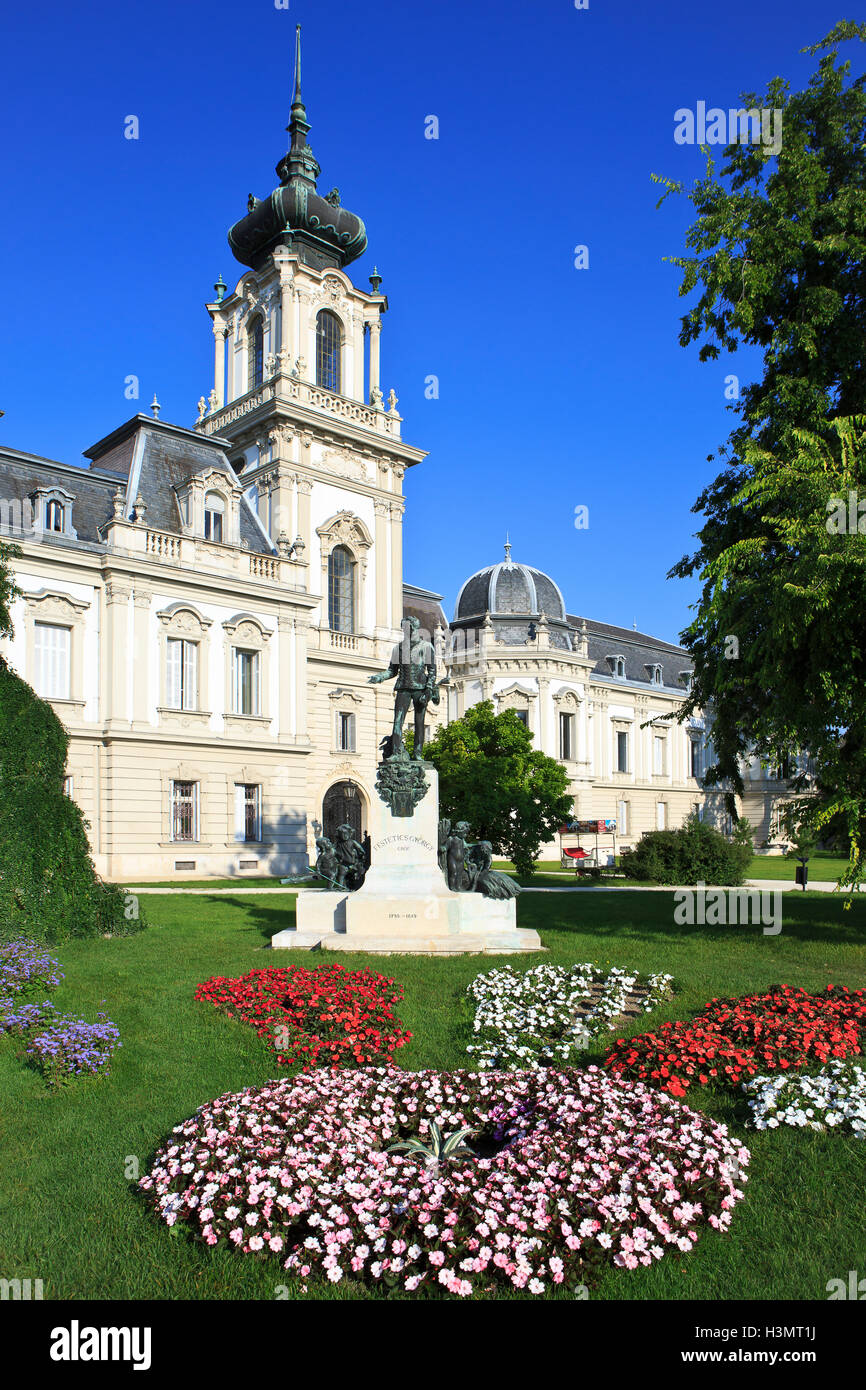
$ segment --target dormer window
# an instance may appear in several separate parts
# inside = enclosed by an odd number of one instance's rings
[[[679,680],[687,692],[691,692],[694,681],[694,672],[691,670],[686,670],[679,673]]]
[[[650,683],[659,686],[662,684],[662,666],[659,664],[647,664],[646,668],[648,672]]]
[[[625,656],[618,654],[613,655],[609,655],[606,659],[613,676],[618,679],[624,679],[626,674],[625,665]]]
[[[51,533],[77,539],[77,535],[72,523],[72,515],[75,498],[59,486],[39,488],[29,495],[32,508],[31,514],[35,528],[43,533]]]
[[[221,544],[224,540],[224,533],[225,501],[218,493],[208,492],[205,498],[204,523],[204,535],[206,540]]]
[[[316,381],[317,385],[337,394],[341,394],[341,364],[342,330],[340,321],[334,313],[328,310],[323,310],[317,315],[316,334]]]

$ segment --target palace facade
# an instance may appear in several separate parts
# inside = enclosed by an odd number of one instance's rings
[[[391,730],[392,687],[369,685],[369,676],[387,666],[404,613],[415,613],[439,645],[449,677],[444,701],[430,712],[431,730],[481,698],[518,710],[543,748],[567,767],[579,818],[617,817],[620,847],[656,825],[675,825],[705,800],[700,781],[706,755],[704,724],[641,727],[675,710],[690,672],[682,650],[643,635],[568,615],[559,587],[539,570],[504,559],[466,581],[450,624],[436,592],[403,584],[403,478],[426,454],[403,440],[397,396],[380,385],[380,337],[388,302],[376,273],[361,290],[345,270],[367,247],[364,223],[341,205],[337,189],[322,197],[299,80],[291,110],[289,150],[276,167],[280,185],[266,200],[253,198],[228,238],[243,271],[232,290],[220,280],[208,308],[214,345],[214,382],[191,429],[139,413],[87,450],[83,469],[0,446],[0,535],[17,543],[14,638],[0,648],[7,662],[54,707],[71,736],[66,786],[89,822],[95,864],[104,877],[127,882],[218,875],[303,873],[320,825],[326,834],[344,820],[365,831],[380,740]]]

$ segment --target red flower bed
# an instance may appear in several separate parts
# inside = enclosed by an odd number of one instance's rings
[[[215,977],[197,987],[195,998],[209,1002],[232,1018],[240,1018],[273,1043],[279,1062],[287,1066],[302,1060],[305,1070],[317,1066],[381,1064],[411,1038],[393,1009],[403,998],[403,990],[392,980],[368,970],[350,971],[338,965],[314,968],[293,967],[256,970],[240,978]]]
[[[735,1084],[760,1072],[794,1068],[860,1053],[866,1032],[866,993],[832,985],[818,995],[787,986],[775,986],[764,994],[728,999],[714,999],[690,1022],[664,1023],[657,1032],[644,1033],[630,1039],[618,1039],[609,1050],[604,1066],[618,1076],[627,1076],[653,1084],[680,1098],[692,1084]]]

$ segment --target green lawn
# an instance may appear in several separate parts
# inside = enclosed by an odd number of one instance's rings
[[[54,998],[63,1009],[93,1017],[101,1006],[120,1026],[124,1045],[107,1080],[81,1082],[55,1094],[20,1060],[21,1040],[0,1039],[0,1141],[4,1155],[0,1185],[3,1277],[42,1278],[46,1299],[269,1299],[284,1280],[280,1265],[210,1250],[168,1230],[148,1213],[128,1178],[131,1160],[142,1166],[171,1129],[200,1104],[226,1091],[264,1083],[276,1072],[273,1056],[252,1030],[193,1000],[195,984],[214,974],[236,975],[273,963],[326,963],[334,956],[269,955],[266,943],[292,918],[293,898],[280,897],[148,897],[145,910],[152,925],[136,937],[64,945],[59,951],[67,976]],[[862,1211],[864,1146],[850,1138],[787,1131],[748,1136],[753,1172],[728,1236],[705,1230],[692,1256],[667,1256],[651,1270],[611,1271],[591,1296],[602,1299],[826,1299],[826,1281],[866,1267]],[[510,959],[520,968],[544,959],[565,963],[581,960],[674,973],[681,991],[652,1021],[686,1016],[713,995],[749,992],[782,981],[818,988],[832,982],[866,987],[866,904],[823,897],[785,898],[783,932],[771,938],[756,928],[676,927],[671,894],[528,895],[519,902],[520,923],[540,929],[548,955]],[[465,1064],[470,1018],[463,995],[473,975],[498,963],[497,959],[341,956],[343,965],[372,965],[397,978],[406,988],[401,1014],[415,1036],[399,1056],[405,1066],[452,1068]],[[738,1127],[743,1115],[733,1099],[699,1094],[692,1102]],[[310,1284],[307,1296],[338,1300],[372,1296],[359,1287]]]

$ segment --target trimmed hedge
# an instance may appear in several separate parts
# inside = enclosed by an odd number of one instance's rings
[[[127,933],[145,924],[126,920],[124,893],[119,887],[105,884],[96,874],[91,858],[86,828],[80,809],[63,791],[68,744],[66,731],[49,704],[44,701],[0,659],[0,939],[22,935],[41,940]]]
[[[743,883],[753,854],[751,835],[747,822],[740,822],[732,840],[727,839],[713,827],[691,817],[681,829],[647,832],[634,848],[624,850],[621,856],[621,867],[627,877],[672,885],[704,883],[721,886],[737,886]]]

